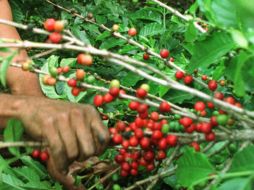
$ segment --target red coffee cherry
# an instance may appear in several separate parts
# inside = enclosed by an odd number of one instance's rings
[[[160,150],[164,150],[167,149],[168,144],[167,143],[167,139],[166,138],[162,138],[158,143],[158,147]]]
[[[93,63],[93,57],[92,56],[88,54],[80,53],[77,57],[77,63],[85,66],[91,66]]]
[[[163,58],[168,58],[168,57],[170,53],[167,49],[162,49],[160,52],[160,56]]]
[[[113,97],[117,97],[119,95],[120,89],[116,87],[111,87],[109,90],[109,92]]]
[[[202,123],[201,127],[201,131],[206,134],[210,133],[212,129],[212,127],[210,123],[205,122],[203,123]]]
[[[157,130],[155,130],[154,132],[153,130],[152,137],[151,138],[155,140],[158,140],[162,138],[163,137],[163,133],[161,131]]]
[[[137,34],[137,30],[134,28],[130,28],[128,31],[128,35],[133,37],[134,36]]]
[[[68,85],[68,86],[72,87],[76,87],[77,85],[77,81],[76,80],[72,78],[73,79],[69,79],[67,83]]]
[[[120,154],[115,156],[115,160],[118,164],[122,164],[120,163],[124,162],[125,159],[123,155]]]
[[[122,135],[120,134],[114,134],[113,138],[112,139],[115,144],[121,144],[123,141]]]
[[[185,132],[189,133],[193,133],[196,129],[196,125],[195,124],[191,124],[189,127],[185,128]]]
[[[159,113],[157,112],[153,112],[150,114],[150,118],[155,121],[158,121],[159,119]]]
[[[73,96],[78,96],[80,92],[80,89],[76,87],[73,87],[71,92]]]
[[[206,81],[208,78],[206,75],[202,75],[202,80]]]
[[[151,164],[148,164],[146,168],[148,170],[146,171],[150,171],[154,170],[155,167],[153,163],[149,163]]]
[[[194,141],[195,142],[193,142],[189,145],[192,146],[198,153],[200,151],[200,147],[198,143]]]
[[[62,69],[63,73],[65,73],[69,72],[70,69],[69,66],[64,66]]]
[[[140,88],[136,90],[136,95],[137,97],[142,99],[146,97],[147,95],[147,91],[142,88]]]
[[[194,108],[196,111],[201,111],[205,110],[206,106],[204,102],[200,101],[199,101],[195,103]]]
[[[207,107],[211,109],[214,109],[215,106],[214,106],[213,102],[207,102]]]
[[[47,31],[52,32],[50,31],[54,31],[54,26],[56,21],[54,20],[56,19],[50,18],[48,19],[44,22],[44,27]]]
[[[184,72],[181,71],[177,71],[175,74],[176,79],[180,80],[181,79],[185,76]]]
[[[40,159],[42,162],[46,162],[49,158],[49,155],[47,151],[41,151],[40,154]]]
[[[223,100],[226,102],[233,105],[236,103],[235,99],[233,97],[229,96],[230,97],[227,97]]]
[[[171,107],[169,103],[164,101],[165,102],[161,102],[159,109],[161,112],[169,112],[171,109]]]
[[[35,148],[32,152],[31,156],[34,158],[39,158],[40,156],[40,152],[41,154],[40,150],[36,149]]]
[[[145,152],[144,155],[144,159],[147,161],[152,161],[153,160],[155,156],[153,151],[149,150]]]
[[[139,128],[137,128],[137,130],[136,128],[134,132],[135,136],[136,137],[139,139],[143,137],[144,135],[143,130]]]
[[[190,126],[193,122],[194,121],[190,118],[188,117],[184,117],[180,119],[179,122],[179,123],[185,127],[186,128]]]
[[[137,111],[140,113],[146,113],[148,109],[148,105],[146,104],[140,104],[138,107]]]
[[[133,176],[137,176],[138,174],[138,170],[136,169],[131,169],[130,174]]]
[[[142,149],[148,149],[150,146],[150,139],[147,137],[143,137],[140,141],[140,145]]]
[[[206,141],[214,141],[215,139],[215,133],[213,132],[209,132],[211,133],[205,134],[205,137]]]
[[[139,102],[131,101],[129,104],[129,108],[132,110],[137,110],[140,104]]]
[[[126,127],[126,126],[125,122],[121,121],[119,121],[116,123],[116,127],[117,131],[124,131]]]
[[[148,53],[144,53],[143,55],[143,59],[146,60],[147,60],[151,57],[150,56]]]
[[[54,32],[50,34],[49,37],[49,38],[51,42],[56,44],[60,42],[62,39],[62,35],[60,33]]]
[[[193,81],[193,77],[190,75],[188,75],[184,77],[184,83],[188,85],[192,83]]]
[[[76,72],[76,79],[79,80],[83,80],[85,76],[85,71],[82,69],[77,69]]]
[[[113,101],[114,99],[114,98],[110,93],[106,93],[103,97],[103,100],[105,103],[109,103]]]
[[[217,88],[217,82],[215,80],[211,80],[208,82],[208,86],[211,91],[215,91]]]
[[[222,100],[224,98],[224,94],[220,92],[215,92],[214,94],[214,98]]]
[[[174,135],[167,135],[166,140],[168,145],[172,147],[176,146],[176,145],[178,141],[178,137]]]
[[[139,142],[137,138],[138,137],[133,136],[131,138],[130,136],[129,142],[130,146],[135,147],[139,144]]]
[[[120,171],[120,176],[123,177],[127,177],[129,173],[127,172],[129,171],[123,170]]]
[[[163,150],[159,150],[157,153],[157,160],[162,160],[166,158],[166,154]]]
[[[54,25],[54,29],[56,32],[60,32],[63,31],[65,24],[65,22],[61,20],[57,21],[56,21]]]
[[[104,99],[102,95],[95,95],[93,102],[96,107],[102,106],[104,102]]]
[[[122,143],[122,147],[125,149],[128,149],[129,145],[129,141],[128,140],[124,140]]]

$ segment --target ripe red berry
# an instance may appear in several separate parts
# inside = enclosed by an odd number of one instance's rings
[[[153,112],[150,114],[150,118],[155,121],[158,121],[159,119],[159,113],[157,112]]]
[[[147,60],[151,57],[150,56],[148,53],[144,53],[143,55],[143,59],[146,60]]]
[[[227,97],[223,100],[226,102],[233,105],[236,103],[235,99],[233,97],[229,96],[230,97]]]
[[[188,85],[192,83],[193,81],[193,77],[190,75],[188,75],[184,77],[184,83]]]
[[[142,118],[138,117],[135,119],[135,125],[139,128],[143,127],[144,125],[144,120]]]
[[[176,71],[175,75],[176,79],[180,80],[181,79],[185,76],[184,72],[180,71]]]
[[[144,135],[143,130],[139,128],[138,128],[136,129],[135,129],[134,133],[137,138],[139,139],[143,137]]]
[[[217,88],[217,82],[214,80],[210,80],[208,83],[208,87],[211,91],[215,91]]]
[[[91,66],[93,63],[93,57],[92,56],[88,54],[80,53],[77,57],[77,63],[85,66]]]
[[[178,141],[178,137],[174,135],[167,135],[166,140],[167,140],[167,144],[172,147],[176,146],[176,145]]]
[[[214,141],[215,139],[215,133],[213,132],[209,132],[211,133],[205,134],[205,137],[206,141]]]
[[[210,119],[210,122],[212,126],[217,126],[218,124],[216,116],[212,116]]]
[[[158,148],[161,150],[165,150],[166,149],[168,144],[167,143],[167,139],[166,138],[162,138],[158,143]]]
[[[200,147],[198,143],[194,141],[195,142],[193,142],[189,145],[192,146],[197,152],[200,151]]]
[[[153,160],[155,156],[153,151],[149,150],[145,152],[144,155],[144,159],[147,161],[152,161]]]
[[[128,31],[128,35],[133,37],[134,36],[137,34],[137,30],[134,28],[130,28]]]
[[[137,138],[138,137],[133,136],[131,138],[130,136],[129,142],[130,146],[135,147],[139,144],[139,142]]]
[[[126,127],[126,125],[123,121],[119,121],[116,123],[116,127],[117,131],[124,131]]]
[[[105,103],[109,103],[113,101],[114,99],[114,98],[111,94],[107,93],[103,96],[103,100]]]
[[[68,83],[68,86],[72,87],[76,87],[77,85],[77,81],[76,80],[72,78],[73,79],[69,79],[67,83]]]
[[[146,97],[147,95],[147,91],[142,88],[140,88],[136,90],[136,95],[137,97],[142,99]]]
[[[174,58],[172,57],[170,57],[169,61],[172,62],[174,62]]]
[[[111,87],[109,90],[109,92],[113,97],[117,97],[119,95],[120,89],[116,87]]]
[[[123,162],[121,165],[121,169],[127,171],[129,171],[131,168],[128,162]]]
[[[154,170],[155,167],[153,163],[149,163],[151,164],[148,164],[146,168],[148,170],[146,171],[150,171]]]
[[[132,110],[137,110],[140,104],[139,102],[131,101],[129,104],[129,108]]]
[[[49,37],[49,38],[51,42],[56,44],[60,42],[62,39],[62,35],[60,33],[54,32],[50,34]]]
[[[140,141],[140,145],[142,149],[148,149],[150,146],[150,139],[146,137],[143,137]]]
[[[120,173],[121,176],[123,177],[127,177],[129,173],[125,170],[121,170]]]
[[[147,109],[145,112],[139,113],[139,117],[143,119],[149,118],[148,117],[149,113],[148,113]]]
[[[164,101],[165,102],[161,102],[159,109],[161,112],[169,112],[171,108],[170,104],[169,103]]]
[[[83,80],[85,76],[85,71],[82,69],[77,69],[76,72],[76,79],[79,80]]]
[[[64,66],[62,69],[63,73],[65,73],[69,72],[70,69],[69,66]]]
[[[123,139],[121,134],[114,134],[113,138],[112,139],[115,144],[121,144],[123,140]]]
[[[202,75],[202,80],[206,81],[208,77],[206,75]]]
[[[166,154],[163,150],[159,150],[157,153],[157,158],[158,160],[162,160],[166,158]]]
[[[36,149],[35,148],[32,152],[32,154],[31,154],[33,158],[39,158],[40,156],[40,152],[41,154],[40,150]]]
[[[115,156],[115,161],[119,164],[123,162],[125,161],[123,160],[125,160],[123,155],[120,154]]]
[[[220,92],[215,92],[214,94],[214,98],[222,100],[224,98],[224,94]]]
[[[124,140],[122,143],[122,147],[125,149],[128,149],[129,145],[129,141],[128,140]]]
[[[58,21],[56,21],[54,25],[54,29],[56,32],[60,32],[63,31],[65,24],[65,22],[60,20]]]
[[[191,124],[189,127],[185,128],[185,132],[189,133],[193,133],[196,129],[196,125],[195,124]]]
[[[96,95],[94,98],[93,102],[96,107],[98,107],[102,105],[103,105],[104,101],[103,103],[104,99],[102,95]]]
[[[130,174],[133,176],[137,176],[138,174],[138,170],[136,169],[131,169]]]
[[[207,102],[207,107],[211,109],[214,109],[214,105],[213,102]]]
[[[185,127],[186,128],[190,126],[193,122],[194,121],[190,118],[188,117],[184,117],[180,119],[179,122],[179,123]]]
[[[210,123],[205,122],[203,123],[202,123],[201,127],[201,131],[206,134],[210,133],[212,129],[212,127]]]
[[[42,162],[46,162],[49,158],[49,155],[47,151],[41,151],[40,154],[40,159]]]
[[[148,105],[146,104],[140,104],[138,107],[137,111],[140,113],[144,113],[147,112],[148,108]]]
[[[73,87],[71,92],[73,96],[78,96],[80,92],[80,89],[76,87]]]
[[[56,19],[50,18],[48,19],[44,22],[44,27],[47,31],[52,32],[50,31],[54,31],[54,26],[56,21],[54,20]]]
[[[169,56],[170,52],[166,49],[162,49],[160,52],[160,56],[163,58],[167,58]]]
[[[195,103],[194,108],[196,111],[201,111],[205,110],[206,106],[204,102],[200,101],[199,101]]]
[[[163,137],[163,133],[161,131],[157,130],[153,131],[152,135],[152,139],[157,140],[161,139]]]

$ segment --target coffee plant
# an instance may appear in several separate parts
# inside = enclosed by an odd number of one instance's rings
[[[205,0],[169,2],[154,0],[143,1],[137,0],[128,1],[104,0],[94,0],[88,1],[15,0],[11,1],[15,22],[0,19],[0,23],[16,27],[22,35],[23,41],[0,39],[0,50],[5,51],[13,47],[27,49],[30,59],[19,64],[11,61],[16,52],[11,53],[9,57],[1,58],[0,77],[2,85],[6,87],[6,72],[8,67],[15,67],[38,74],[42,90],[48,98],[65,100],[77,103],[95,105],[111,135],[111,141],[106,151],[99,157],[93,157],[82,164],[75,163],[71,172],[75,177],[77,184],[82,184],[88,189],[126,189],[188,189],[253,190],[254,162],[254,105],[253,86],[254,76],[254,3],[246,0]],[[50,155],[46,152],[47,142],[33,141],[27,137],[20,122],[13,119],[2,132],[0,147],[6,151],[0,156],[0,189],[54,189],[59,190],[64,188],[49,176],[44,165]]]

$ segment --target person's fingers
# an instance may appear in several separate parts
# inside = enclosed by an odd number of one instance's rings
[[[89,126],[86,118],[84,118],[84,113],[79,109],[73,109],[71,113],[71,124],[72,126],[75,130],[79,147],[79,160],[84,160],[89,157],[95,154],[95,143],[92,134],[90,126]]]
[[[56,165],[55,165],[53,160],[50,158],[52,157],[50,157],[47,163],[47,168],[50,175],[55,179],[64,185],[65,188],[69,190],[82,190],[86,189],[81,185],[77,186],[74,185],[75,182],[74,179],[71,175],[64,175],[57,170]]]
[[[110,138],[109,132],[108,129],[103,123],[100,117],[100,116],[97,111],[93,113],[93,116],[91,122],[91,128],[94,135],[97,146],[98,147],[97,154],[101,153],[107,146],[109,142]]]
[[[67,155],[69,163],[73,161],[77,158],[79,151],[78,152],[78,147],[77,138],[74,130],[70,122],[70,118],[68,114],[62,114],[56,119],[58,119],[57,124],[58,130],[63,143],[64,143],[65,148]]]
[[[47,119],[44,119],[42,127],[43,129],[44,136],[47,140],[49,144],[50,150],[50,155],[51,159],[55,162],[56,166],[56,168],[60,171],[66,171],[67,165],[67,159],[64,147],[64,145],[60,137],[60,135],[58,131],[54,126],[55,125],[54,120],[50,118],[45,118]]]

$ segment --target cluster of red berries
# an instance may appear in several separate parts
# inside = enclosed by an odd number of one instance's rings
[[[61,33],[63,30],[65,25],[65,21],[60,20],[58,21],[54,20],[56,19],[50,18],[48,19],[44,22],[44,27],[47,31],[51,32],[49,36],[49,41],[53,43],[58,43],[62,40],[62,36]]]
[[[34,149],[31,154],[31,155],[34,159],[38,159],[43,162],[45,162],[49,159],[49,155],[47,151],[47,150],[42,151],[38,149]]]

